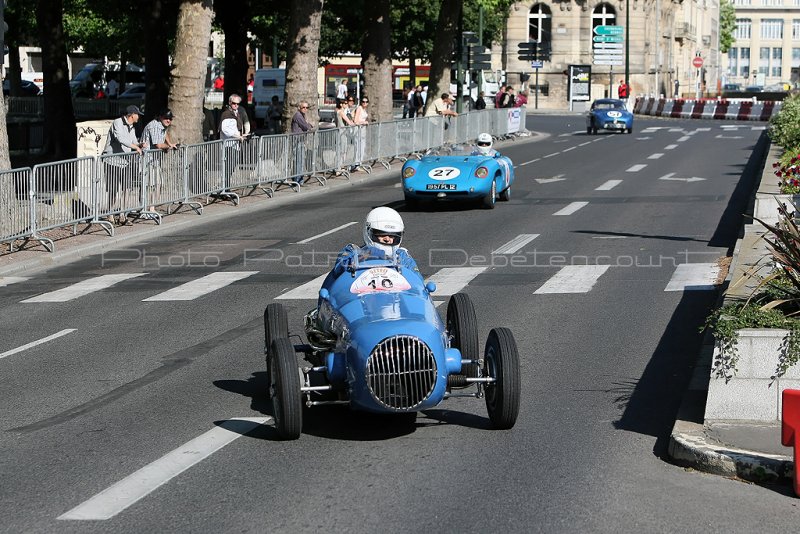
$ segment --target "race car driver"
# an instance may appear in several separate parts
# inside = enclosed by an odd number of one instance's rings
[[[499,153],[493,149],[493,141],[492,136],[488,133],[482,133],[477,137],[476,144],[476,149],[473,153],[473,155],[480,155],[490,157],[494,157]]]

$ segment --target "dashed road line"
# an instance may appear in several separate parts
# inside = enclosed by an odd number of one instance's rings
[[[596,188],[595,190],[600,191],[607,191],[612,189],[621,183],[622,183],[623,180],[608,180],[603,184]]]
[[[691,290],[710,290],[715,289],[715,283],[720,272],[718,263],[692,263],[690,264],[679,264],[673,274],[668,284],[664,290],[665,292]]]
[[[686,135],[677,139],[677,142],[681,142],[686,141],[690,139],[691,139],[691,137],[687,135]]]
[[[676,144],[671,144],[664,147],[665,150],[672,150],[678,147],[678,145]]]
[[[328,274],[327,272],[310,281],[274,298],[280,300],[284,299],[289,300],[317,299],[322,284]]]
[[[654,160],[660,159],[665,154],[661,153],[654,153],[654,154],[649,155],[647,159]]]
[[[0,359],[19,353],[33,347],[40,345],[76,331],[76,329],[65,329],[44,338],[31,342],[19,347],[0,353]]]
[[[536,158],[534,159],[520,164],[517,166],[523,166],[540,161],[541,158]]]
[[[351,222],[347,223],[327,231],[310,237],[293,244],[305,244],[310,242],[321,237],[326,236],[348,227],[353,225],[358,224],[356,220]]]
[[[609,265],[569,265],[562,268],[533,294],[540,294],[585,293],[590,291],[601,275],[608,271]]]
[[[563,216],[570,215],[576,212],[588,204],[588,202],[584,201],[580,201],[576,202],[573,202],[553,214],[555,216]]]
[[[499,247],[491,253],[495,255],[506,254],[513,254],[522,248],[527,244],[541,235],[539,234],[521,234],[507,243]]]
[[[543,160],[544,159],[559,155],[562,152],[558,152],[550,154],[543,156]]]
[[[647,164],[636,164],[627,169],[626,172],[637,172],[647,167]]]

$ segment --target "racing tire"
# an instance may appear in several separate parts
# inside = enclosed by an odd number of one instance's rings
[[[477,360],[480,356],[479,347],[477,317],[473,303],[466,293],[456,293],[449,299],[446,316],[446,325],[447,331],[452,337],[451,346],[460,350],[463,359]],[[478,374],[478,364],[462,364],[461,375],[470,378],[476,378]]]
[[[633,132],[633,127],[631,127],[627,129],[627,133],[630,134],[634,133]]]
[[[491,189],[489,193],[483,198],[482,203],[483,207],[487,209],[494,209],[496,203],[497,191],[496,176],[492,181]]]
[[[592,135],[592,129],[591,127],[587,127],[586,129],[587,135]]]
[[[272,341],[268,357],[270,372],[270,393],[276,430],[281,437],[286,440],[293,440],[299,438],[302,430],[302,395],[297,361],[293,344],[288,338],[279,338]]]
[[[405,206],[410,210],[414,211],[418,211],[422,208],[421,203],[422,202],[417,199],[409,197],[405,197],[404,200]]]
[[[288,316],[285,307],[280,303],[271,303],[265,308],[264,315],[265,352],[268,353],[273,341],[280,338],[288,338]]]
[[[592,127],[592,133],[593,135],[597,135],[598,131],[598,128],[594,127]]]
[[[496,328],[491,330],[487,339],[484,354],[484,375],[495,379],[494,383],[488,383],[485,388],[485,398],[488,414],[493,428],[501,430],[513,428],[518,415],[520,402],[520,383],[519,360],[517,345],[511,331],[506,328]]]
[[[508,186],[505,190],[501,191],[499,195],[499,200],[502,201],[506,202],[510,200],[511,192],[511,186]]]

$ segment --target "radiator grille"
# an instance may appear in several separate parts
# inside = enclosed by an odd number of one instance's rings
[[[436,383],[437,369],[435,360],[429,347],[415,336],[399,335],[382,340],[373,350],[367,362],[366,379],[371,393],[376,400],[386,407],[396,410],[408,410],[417,407],[430,396]]]

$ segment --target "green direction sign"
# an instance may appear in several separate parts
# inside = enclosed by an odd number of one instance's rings
[[[593,41],[600,43],[620,43],[624,41],[623,36],[621,35],[602,35],[598,36],[593,36]]]
[[[594,33],[598,35],[622,35],[623,31],[623,27],[616,25],[599,25],[594,28]]]

